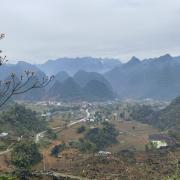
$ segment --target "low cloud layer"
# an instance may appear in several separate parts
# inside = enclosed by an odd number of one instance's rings
[[[6,33],[6,38],[0,42],[0,49],[4,50],[11,62],[15,62],[18,60],[25,60],[34,63],[40,63],[50,59],[54,59],[60,57],[92,56],[99,57],[112,57],[121,59],[125,61],[134,55],[141,58],[158,56],[167,53],[174,55],[180,55],[180,40],[179,36],[180,28],[180,0],[90,0],[32,0],[28,1],[22,0],[0,0],[1,7],[0,16],[1,27],[0,31]]]

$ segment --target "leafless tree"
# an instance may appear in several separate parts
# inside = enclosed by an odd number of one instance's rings
[[[0,83],[0,107],[6,103],[12,96],[24,93],[32,89],[41,88],[42,88],[48,85],[54,78],[54,76],[49,77],[47,76],[41,78],[37,77],[36,73],[28,70],[25,70],[23,74],[19,76],[12,72],[6,80],[1,80]],[[0,66],[7,62],[6,56],[1,56],[2,52],[0,49]],[[1,33],[0,34],[0,40],[2,40],[5,36],[5,34]]]

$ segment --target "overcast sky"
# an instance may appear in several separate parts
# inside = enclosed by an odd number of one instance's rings
[[[18,60],[25,60],[34,63],[40,63],[50,59],[55,59],[59,57],[75,57],[80,56],[109,57],[118,58],[126,62],[132,56],[136,56],[140,58],[159,56],[166,53],[170,53],[173,55],[180,55],[180,0],[27,0],[0,0],[0,20],[1,24],[0,31],[6,33],[6,38],[0,41],[0,49],[2,49],[12,63]]]

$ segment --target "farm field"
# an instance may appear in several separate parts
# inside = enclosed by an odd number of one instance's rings
[[[116,122],[112,122],[119,131],[119,136],[117,137],[118,141],[118,143],[114,145],[112,145],[112,147],[107,148],[109,151],[116,152],[122,149],[130,148],[134,148],[137,150],[141,151],[145,150],[145,145],[149,142],[149,138],[148,140],[150,134],[154,134],[159,132],[160,131],[156,129],[149,125],[140,123],[136,121],[114,121]]]
[[[83,134],[78,134],[77,132],[77,128],[82,126],[83,125],[87,126],[85,128],[89,128],[93,125],[88,125],[84,123],[78,123],[80,124],[75,124],[75,125],[62,130],[56,131],[58,135],[58,139],[53,141],[50,145],[43,150],[42,149],[42,154],[44,155],[45,165],[47,169],[53,169],[59,172],[67,173],[71,174],[71,172],[74,172],[73,176],[74,175],[78,175],[77,172],[81,172],[82,174],[80,175],[84,176],[83,166],[80,165],[85,163],[85,161],[89,161],[92,157],[93,160],[96,157],[92,154],[84,154],[79,151],[76,149],[71,148],[64,150],[61,154],[61,158],[54,157],[51,155],[51,151],[54,146],[60,144],[64,142],[68,142],[78,140],[78,139],[83,137]],[[113,154],[118,152],[121,150],[130,148],[134,148],[138,151],[144,151],[145,147],[145,146],[148,142],[148,136],[151,134],[156,133],[159,131],[156,129],[151,127],[150,125],[146,125],[135,121],[113,121],[113,123],[118,130],[119,132],[119,136],[117,137],[118,143],[106,148],[106,150],[112,152]],[[42,170],[44,166],[44,164],[43,166],[44,161],[43,161],[35,167],[35,169]],[[133,130],[132,127],[136,127]]]

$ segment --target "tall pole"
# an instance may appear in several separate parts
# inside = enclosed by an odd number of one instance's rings
[[[44,152],[43,155],[43,171],[46,171],[45,159]]]

